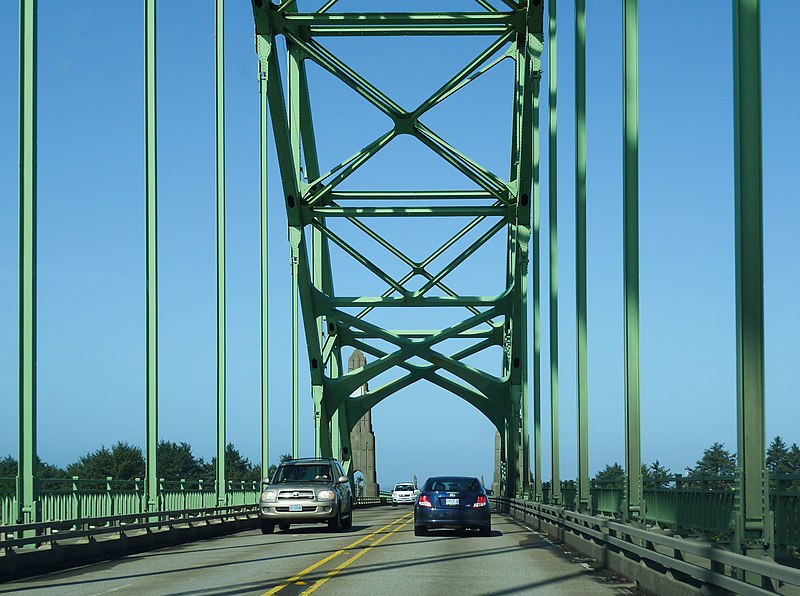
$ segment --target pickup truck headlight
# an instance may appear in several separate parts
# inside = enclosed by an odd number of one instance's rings
[[[317,499],[320,501],[329,501],[334,499],[335,495],[334,491],[328,490],[322,490],[317,493]]]
[[[276,491],[272,490],[266,490],[268,491],[263,491],[261,494],[261,500],[264,501],[275,501],[276,499]]]

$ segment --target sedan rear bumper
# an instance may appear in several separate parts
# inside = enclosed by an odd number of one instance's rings
[[[437,508],[430,508],[415,506],[414,525],[419,527],[463,529],[470,528],[491,528],[491,513],[488,507],[472,508],[451,508],[447,509]]]

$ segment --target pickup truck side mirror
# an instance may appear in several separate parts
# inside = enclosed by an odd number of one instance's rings
[[[414,490],[414,496],[419,496],[421,493],[422,492],[418,489]]]
[[[264,478],[261,480],[261,484],[264,486],[270,485],[270,479],[268,478]]]
[[[349,479],[348,476],[340,476],[337,481],[337,484],[340,484],[349,483]]]

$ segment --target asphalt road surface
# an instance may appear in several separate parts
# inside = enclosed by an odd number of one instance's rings
[[[356,509],[352,530],[331,534],[324,525],[303,525],[265,536],[257,530],[178,546],[10,583],[0,584],[0,594],[15,593],[30,595],[159,594],[186,595],[190,594],[253,595],[276,594],[283,596],[306,594],[390,595],[577,594],[628,594],[626,586],[558,548],[504,515],[493,515],[493,535],[481,538],[477,533],[441,530],[424,537],[413,536],[413,515],[411,507]]]

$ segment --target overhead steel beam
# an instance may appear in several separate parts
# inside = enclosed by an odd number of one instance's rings
[[[328,2],[315,14],[300,14],[291,0],[278,5],[253,0],[258,57],[269,83],[266,89],[284,195],[292,256],[294,308],[293,318],[305,331],[315,415],[316,452],[338,454],[351,474],[349,433],[365,410],[410,383],[425,379],[452,392],[481,410],[506,437],[510,475],[504,491],[515,495],[528,490],[527,357],[527,272],[535,171],[534,121],[543,38],[542,7],[532,1],[508,12],[404,14],[396,13],[335,14],[336,2]],[[495,39],[410,113],[314,38],[319,35],[356,33],[366,35],[486,32],[490,30]],[[422,122],[426,112],[465,87],[506,59],[515,61],[513,135],[509,180],[487,169]],[[345,84],[393,121],[392,128],[325,172],[318,170],[310,96],[304,70],[309,59]],[[400,135],[409,135],[473,182],[478,190],[410,191],[340,190],[341,185]],[[427,258],[418,263],[369,226],[375,218],[474,218]],[[508,235],[506,287],[499,296],[464,296],[451,287],[449,275],[465,267],[478,250],[503,229]],[[391,332],[366,320],[375,309],[453,307],[466,308],[467,318],[445,329],[422,332],[408,329]],[[389,288],[382,296],[340,296],[335,293],[329,250],[338,248],[364,272],[377,278]],[[355,231],[363,233],[409,270],[397,276],[359,248],[348,236]],[[504,374],[501,379],[470,366],[463,359],[496,345],[502,349]],[[341,350],[345,347],[359,348],[377,359],[358,370],[343,375]],[[362,398],[351,397],[356,390],[378,374],[401,368],[411,374],[370,390]],[[471,337],[476,343],[448,355],[435,345],[448,338]],[[288,55],[285,77],[275,51],[278,38],[285,42]],[[460,242],[461,246],[434,272],[429,266]],[[388,341],[396,350],[387,354],[369,342],[376,340]],[[293,404],[298,404],[298,382],[293,382]],[[440,370],[460,379],[463,383],[436,374]],[[434,203],[439,200],[464,202],[446,206]],[[498,218],[482,228],[477,227],[488,217]],[[411,364],[414,357],[427,361],[427,365]],[[491,330],[476,332],[477,325],[488,325]],[[423,280],[408,288],[413,276]],[[293,447],[297,451],[297,431],[295,425]],[[380,202],[369,205],[338,202]],[[467,204],[480,199],[490,204]],[[359,279],[348,269],[350,280]]]

